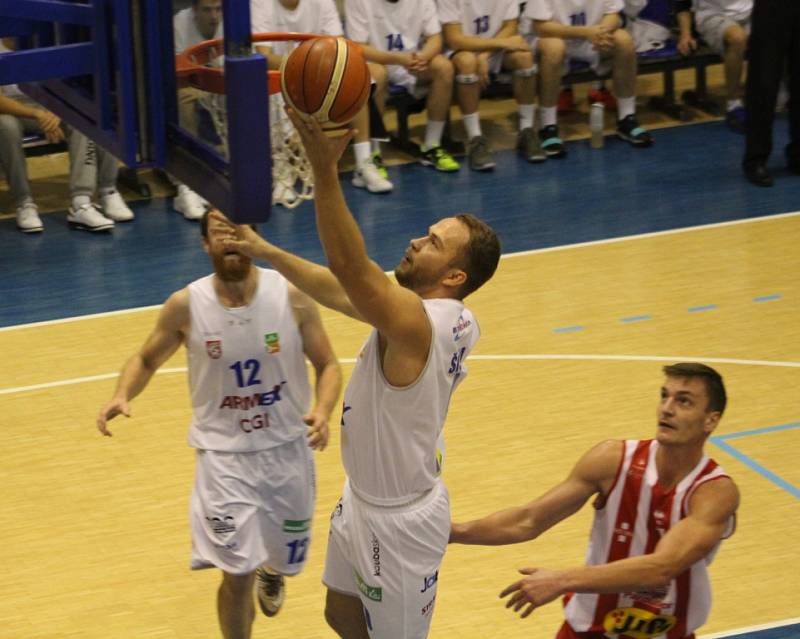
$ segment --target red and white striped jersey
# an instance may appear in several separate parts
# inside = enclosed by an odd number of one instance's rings
[[[680,484],[665,492],[659,484],[655,458],[658,444],[655,440],[629,440],[624,442],[624,455],[614,483],[606,498],[597,500],[594,505],[596,510],[587,555],[587,565],[603,564],[635,556],[652,553],[662,536],[681,519],[687,516],[690,497],[700,484],[728,476],[718,464],[705,455]],[[685,639],[706,621],[711,607],[710,583],[707,569],[718,549],[719,543],[709,554],[671,581],[669,587],[651,591],[607,594],[580,593],[569,595],[565,610],[566,620],[574,631],[600,633],[620,639]],[[731,516],[723,538],[729,537],[735,528],[735,516]]]

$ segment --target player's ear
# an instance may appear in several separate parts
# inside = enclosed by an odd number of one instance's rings
[[[451,268],[445,276],[443,283],[447,286],[455,288],[461,287],[467,281],[467,275],[464,270],[457,268]]]

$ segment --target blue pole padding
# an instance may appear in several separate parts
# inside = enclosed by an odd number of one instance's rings
[[[267,86],[267,68],[266,59],[257,53],[245,58],[226,57],[225,68],[227,100],[228,139],[230,163],[231,187],[230,210],[224,212],[236,223],[265,222],[270,213],[272,182],[271,175],[271,146],[269,128],[269,96]]]
[[[93,5],[79,4],[55,0],[0,0],[0,18],[17,18],[34,20],[52,23],[65,23],[89,26],[93,24],[94,9]]]
[[[223,24],[225,53],[226,57],[248,57],[252,52],[250,0],[223,0]]]
[[[0,54],[0,85],[5,85],[23,82],[36,82],[54,79],[63,78],[94,73],[96,64],[95,55],[95,45],[91,42],[87,42],[13,52]]]

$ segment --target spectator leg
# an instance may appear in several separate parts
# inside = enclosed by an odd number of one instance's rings
[[[26,161],[22,144],[24,129],[23,122],[15,116],[3,114],[0,118],[0,162],[4,170],[15,206],[20,206],[27,201],[32,200],[32,196],[28,179]]]

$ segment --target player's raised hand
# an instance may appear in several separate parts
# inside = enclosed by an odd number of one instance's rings
[[[525,608],[519,616],[526,618],[537,608],[551,602],[563,593],[561,573],[539,568],[527,567],[519,570],[521,574],[528,576],[510,585],[499,594],[501,598],[511,595],[506,603],[506,608],[513,608],[516,613]]]
[[[307,435],[309,447],[315,450],[323,451],[327,445],[329,437],[329,425],[327,416],[319,412],[311,411],[303,417],[303,421],[310,427]]]
[[[296,111],[287,105],[286,113],[294,125],[303,143],[308,158],[315,173],[325,170],[336,170],[336,166],[344,151],[357,133],[357,129],[347,130],[342,134],[335,137],[327,135],[317,120],[309,116],[303,117]]]
[[[129,418],[131,414],[128,401],[122,398],[115,397],[102,408],[96,420],[96,424],[99,431],[105,436],[112,436],[111,432],[108,428],[108,422],[112,419],[121,414]]]
[[[223,229],[228,232],[222,238],[222,244],[226,251],[235,251],[250,258],[264,258],[268,243],[249,225],[237,225],[216,209],[212,209],[209,215],[209,229],[214,225],[219,229]]]

